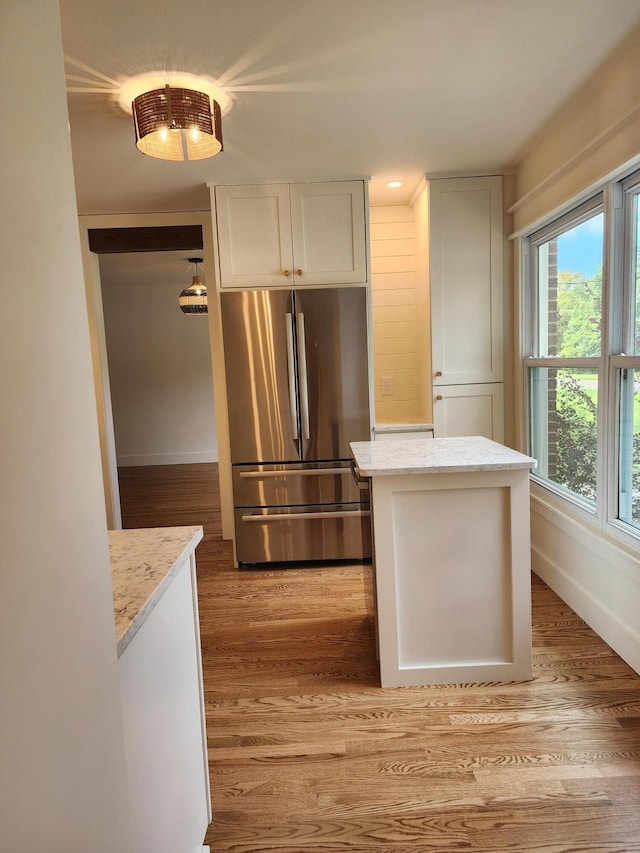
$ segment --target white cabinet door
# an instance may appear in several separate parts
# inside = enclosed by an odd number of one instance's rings
[[[471,384],[444,386],[435,386],[433,407],[434,417],[434,433],[436,437],[483,436],[500,443],[504,441],[504,418],[503,387],[501,383],[492,384]]]
[[[220,262],[221,286],[225,288],[244,287],[284,286],[293,280],[293,260],[291,238],[289,188],[287,184],[220,186],[215,188],[217,230]]]
[[[135,850],[167,853],[200,851],[211,816],[203,685],[197,599],[195,558],[193,554],[178,571],[165,592],[118,660],[118,673],[122,699],[123,725]]]
[[[439,179],[429,180],[429,216],[431,308],[433,383],[437,385],[502,382],[503,222],[502,197],[502,179],[498,175],[489,177]]]
[[[215,187],[215,211],[219,252],[221,288],[250,288],[367,283],[366,213],[363,181],[231,186]]]
[[[360,181],[342,182],[303,183],[290,185],[293,251],[297,286],[305,285],[363,283],[367,280],[364,184]]]

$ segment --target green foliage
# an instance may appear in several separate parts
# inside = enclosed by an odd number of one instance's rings
[[[590,280],[582,274],[569,270],[558,273],[557,303],[558,321],[558,338],[557,355],[564,357],[596,357],[600,356],[602,309],[602,265]]]
[[[597,440],[597,432],[596,403],[592,397],[582,386],[578,377],[568,374],[558,376],[556,395],[556,410],[553,424],[557,440],[555,481],[579,495],[592,501],[596,500]]]
[[[549,434],[555,434],[556,444],[555,469],[552,479],[584,498],[596,502],[597,444],[597,393],[591,386],[590,378],[582,371],[575,369],[572,373],[558,370],[555,391],[555,412],[550,412]],[[569,270],[558,273],[557,298],[557,356],[570,358],[600,357],[602,341],[602,265],[590,279],[580,272]],[[631,523],[640,527],[640,431],[634,417],[633,433]],[[639,251],[636,266],[635,328],[635,354],[640,354],[640,255]],[[640,207],[638,211],[640,230]]]
[[[597,394],[581,382],[585,377],[577,370],[574,374],[559,372],[556,392],[555,432],[557,440],[555,480],[577,494],[591,501],[596,499],[597,443]],[[582,273],[568,270],[558,273],[557,301],[558,339],[557,354],[562,357],[599,357],[601,348],[602,296],[602,266],[590,280]]]
[[[640,526],[640,435],[634,433],[633,440],[632,484],[631,513],[631,522],[636,526]]]

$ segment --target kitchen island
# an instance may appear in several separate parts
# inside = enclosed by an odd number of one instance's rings
[[[371,480],[377,630],[382,687],[524,680],[532,678],[529,504],[529,470],[536,465],[535,460],[488,439],[475,437],[403,440],[391,442],[355,442],[351,444],[357,473]]]
[[[200,526],[109,531],[119,676],[129,791],[135,849],[163,853],[200,853],[211,815],[194,550],[204,535]]]

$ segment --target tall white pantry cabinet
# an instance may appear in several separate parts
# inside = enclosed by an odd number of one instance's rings
[[[499,442],[504,441],[503,364],[503,259],[504,245],[502,187],[502,176],[428,178],[426,185],[427,202],[417,208],[426,214],[427,222],[419,222],[417,226],[428,230],[428,257],[427,261],[431,300],[431,320],[433,419],[435,435],[439,437],[470,435],[481,435]]]

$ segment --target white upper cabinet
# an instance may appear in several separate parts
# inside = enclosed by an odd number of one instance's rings
[[[365,283],[367,279],[364,183],[361,181],[306,183],[290,185],[292,240],[296,284],[326,284]]]
[[[364,183],[356,180],[343,182],[222,186],[215,187],[215,207],[220,267],[220,287],[225,288],[247,288],[367,283],[366,218]]]
[[[501,382],[503,378],[503,232],[502,179],[498,175],[489,177],[437,179],[429,180],[429,229],[433,384],[442,385]]]

